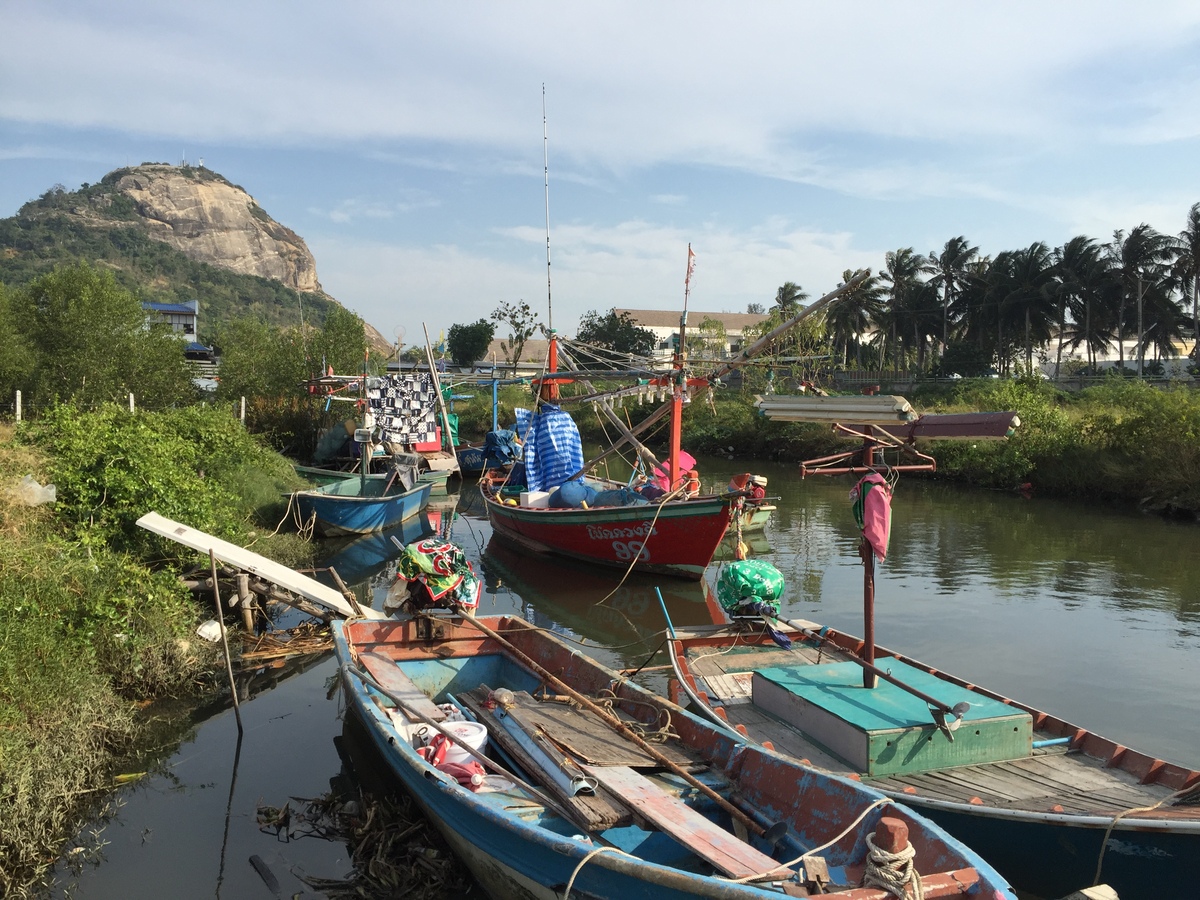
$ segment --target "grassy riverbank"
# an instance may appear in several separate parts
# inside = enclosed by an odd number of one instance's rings
[[[976,379],[921,388],[906,397],[920,413],[1015,410],[1022,423],[1010,441],[931,441],[921,449],[937,458],[937,477],[1007,491],[1028,483],[1040,496],[1083,497],[1171,514],[1200,515],[1200,392],[1184,387],[1163,390],[1135,380],[1117,378],[1080,392],[1065,392],[1040,379]],[[751,392],[717,391],[713,404],[694,402],[685,409],[682,446],[694,453],[718,453],[746,459],[771,459],[797,463],[856,445],[835,439],[827,425],[773,422],[758,415]],[[479,435],[490,423],[490,399],[477,398],[460,407],[464,436]],[[592,410],[569,405],[586,441],[605,444],[610,436]],[[503,388],[501,422],[511,423],[513,405],[530,405],[529,389]],[[665,423],[643,439],[652,449],[664,447]],[[653,407],[627,407],[629,421],[635,424]]]
[[[293,535],[267,536],[282,513],[278,491],[294,477],[286,460],[262,448],[226,411],[203,408],[132,414],[116,406],[88,414],[63,408],[19,429],[0,425],[0,823],[0,896],[30,896],[94,802],[146,761],[137,757],[145,735],[161,736],[161,722],[151,722],[139,711],[148,699],[210,691],[216,648],[194,637],[195,625],[212,614],[179,585],[178,574],[199,559],[135,526],[138,516],[152,509],[283,561],[299,564],[307,559],[307,546]],[[18,487],[28,474],[40,485],[55,484],[57,503],[31,506]]]

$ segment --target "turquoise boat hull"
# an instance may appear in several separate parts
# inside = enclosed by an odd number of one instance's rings
[[[410,490],[402,492],[397,490],[387,491],[388,485],[386,480],[368,477],[364,486],[361,478],[353,478],[318,487],[312,490],[293,492],[292,498],[304,523],[312,521],[317,532],[325,537],[367,534],[391,528],[417,515],[428,503],[432,485],[428,483],[419,483]]]

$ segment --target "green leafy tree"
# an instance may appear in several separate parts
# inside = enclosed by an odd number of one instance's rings
[[[108,401],[120,402],[132,391],[144,407],[159,408],[196,399],[190,370],[184,358],[182,340],[163,325],[148,327],[141,303],[132,293],[118,286],[111,272],[94,270],[84,263],[60,268],[31,282],[20,294],[16,308],[26,342],[34,351],[33,394],[36,401],[46,405],[70,400],[87,409]]]
[[[756,302],[751,302],[747,304],[747,314],[758,315],[762,315],[766,312],[765,307],[762,303]]]
[[[521,300],[515,303],[505,302],[492,313],[491,319],[499,324],[507,326],[509,330],[509,336],[501,345],[509,364],[514,365],[521,360],[525,344],[535,331],[537,326],[537,315],[526,301]]]
[[[221,365],[218,395],[227,400],[288,397],[297,395],[301,382],[309,377],[303,344],[296,329],[280,331],[255,318],[247,316],[232,321],[220,330],[218,343],[221,349]]]
[[[689,354],[701,357],[719,358],[726,349],[728,345],[726,330],[723,323],[710,317],[705,317],[696,328],[689,331],[687,335],[687,339]]]
[[[610,309],[606,315],[600,316],[596,310],[590,310],[581,318],[577,336],[577,340],[593,345],[606,348],[618,353],[640,356],[650,355],[657,343],[657,338],[652,330],[637,326],[631,314],[627,312],[617,313],[615,309]]]
[[[455,324],[450,327],[448,334],[448,347],[451,357],[455,364],[461,367],[469,367],[484,358],[495,333],[495,325],[484,319],[479,319],[475,323],[467,325]]]
[[[313,362],[333,367],[336,374],[358,374],[363,370],[367,350],[365,326],[360,316],[336,304],[331,308],[319,333],[314,336],[309,352]]]
[[[18,329],[14,304],[16,300],[15,294],[0,283],[0,397],[11,400],[16,390],[26,388],[30,381],[34,366],[34,353]]]

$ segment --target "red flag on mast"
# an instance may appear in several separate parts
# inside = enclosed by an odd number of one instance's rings
[[[690,279],[694,273],[696,264],[696,257],[689,243],[688,247],[687,268],[685,279],[685,288],[689,286],[690,282]]]

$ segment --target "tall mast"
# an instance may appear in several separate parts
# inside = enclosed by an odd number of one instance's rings
[[[546,108],[546,96],[545,87],[543,83],[543,97],[544,161],[545,195],[546,245],[547,269],[547,296],[548,300],[547,313],[547,328],[553,333],[551,291],[551,282],[550,267],[551,263],[550,250],[550,216],[548,170],[548,134]]]
[[[543,82],[543,97],[544,161],[546,240],[547,274],[547,319],[548,345],[547,368],[549,372],[557,372],[557,342],[552,323],[552,306],[551,281],[549,188],[548,175],[548,133],[546,109],[545,86]],[[552,402],[558,402],[558,385],[552,382],[542,387],[541,400]]]
[[[674,362],[674,383],[672,393],[672,411],[670,433],[670,452],[669,471],[670,485],[673,490],[680,480],[680,453],[682,406],[684,394],[688,389],[685,372],[687,307],[690,290],[690,279],[694,271],[695,257],[689,242],[688,246],[684,305],[680,321],[679,337]]]

